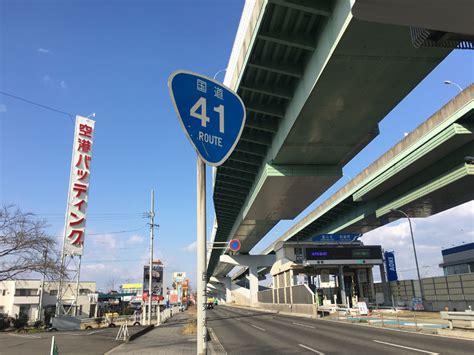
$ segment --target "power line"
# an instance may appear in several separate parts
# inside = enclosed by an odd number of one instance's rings
[[[64,111],[59,110],[49,106],[38,103],[22,98],[18,96],[14,95],[4,92],[0,91],[0,94],[22,101],[33,105],[56,112],[62,114],[69,116],[71,118],[73,118],[75,115],[69,113]]]
[[[105,260],[101,259],[93,260],[83,260],[82,263],[102,262],[117,262],[134,261],[148,261],[148,258],[142,258],[138,259],[119,259]]]
[[[147,225],[142,226],[142,227],[130,230],[125,230],[110,232],[89,233],[86,233],[87,236],[96,235],[102,235],[119,234],[133,232],[141,230],[147,226]],[[55,237],[62,238],[63,238],[63,236],[57,236]]]
[[[87,235],[95,235],[112,234],[119,234],[133,232],[141,230],[146,227],[146,225],[139,228],[130,230],[126,230],[111,232],[92,233],[87,233]]]

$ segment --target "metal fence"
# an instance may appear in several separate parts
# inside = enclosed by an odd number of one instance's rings
[[[261,291],[258,292],[258,302],[263,303],[273,303],[273,298],[272,294],[273,290],[271,289],[267,290]]]
[[[293,303],[296,304],[313,304],[314,302],[314,293],[309,289],[307,285],[298,285],[292,287],[293,297]]]
[[[474,306],[474,273],[464,274],[425,278],[422,279],[425,301],[425,305],[431,310],[443,310],[446,306],[450,309],[454,308],[465,309],[470,305]],[[417,280],[404,280],[402,281],[394,281],[388,282],[391,294],[392,295],[396,306],[410,306],[413,297],[420,296],[420,289]],[[376,292],[383,292],[381,283],[376,283],[375,288]],[[390,299],[388,303],[392,303]]]

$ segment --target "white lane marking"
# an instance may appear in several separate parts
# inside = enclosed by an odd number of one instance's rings
[[[302,344],[297,344],[301,347],[311,351],[318,354],[323,355],[325,354],[319,351],[309,347]]]
[[[266,330],[262,328],[252,324],[250,324],[251,326],[262,331],[266,331]]]
[[[92,331],[88,333],[87,334],[87,335],[91,335],[97,333],[105,331],[105,329],[101,329],[99,330]]]
[[[430,354],[435,355],[439,355],[439,354],[434,352],[418,349],[401,345],[391,343],[375,340],[373,340],[374,342],[387,345],[406,349]]]
[[[308,328],[315,329],[315,327],[299,323],[293,322],[294,325],[296,325]]]
[[[219,353],[227,355],[227,353],[225,350],[225,349],[212,328],[208,328],[209,331],[211,335],[211,337],[216,343],[216,347],[220,348],[218,350]],[[194,340],[196,339],[191,339]]]

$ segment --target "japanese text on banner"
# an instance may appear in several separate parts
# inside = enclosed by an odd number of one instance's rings
[[[88,201],[88,197],[90,177],[90,169],[92,157],[93,135],[94,133],[95,121],[80,116],[76,116],[76,122],[73,149],[68,196],[67,213],[66,217],[64,249],[65,253],[69,255],[82,255],[84,242],[86,221],[86,212]]]

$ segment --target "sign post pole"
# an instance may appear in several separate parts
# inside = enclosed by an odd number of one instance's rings
[[[206,293],[207,280],[206,269],[206,167],[204,162],[198,155],[197,158],[197,354],[207,354],[207,346],[206,342],[207,338],[206,313],[206,304],[207,300]]]
[[[245,107],[241,99],[237,94],[213,79],[192,72],[179,70],[170,75],[168,83],[171,98],[181,126],[191,144],[198,154],[197,161],[197,292],[197,354],[206,354],[207,350],[206,307],[207,300],[206,289],[207,285],[206,234],[206,164],[217,167],[223,164],[232,153],[239,140],[245,125]]]

